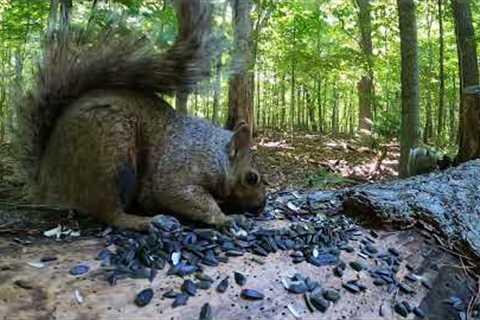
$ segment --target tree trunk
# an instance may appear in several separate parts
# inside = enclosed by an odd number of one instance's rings
[[[70,15],[73,4],[72,5],[72,0],[61,0],[60,6],[61,16],[61,21],[60,19],[62,29],[66,29],[69,28],[70,22]]]
[[[290,121],[291,129],[293,130],[295,122],[295,85],[296,87],[295,78],[295,66],[296,62],[295,60],[295,56],[293,56],[293,59],[291,63],[291,89],[290,110]],[[296,30],[294,26],[293,31],[293,35],[292,44],[293,48],[295,48],[296,36]],[[294,20],[294,25],[295,23],[295,18]]]
[[[215,75],[214,84],[213,91],[214,89],[213,96],[213,104],[212,106],[213,110],[212,119],[213,123],[218,124],[220,123],[219,116],[221,101],[222,85],[221,87],[222,79],[222,70],[223,64],[222,62],[223,50],[218,50],[218,51],[215,57]],[[223,25],[226,19],[225,18],[227,10],[228,2],[226,1],[222,8],[222,17],[220,25]]]
[[[286,104],[286,100],[285,96],[286,92],[285,79],[285,74],[282,74],[281,83],[281,109],[280,124],[283,129],[286,123],[286,108],[287,108]]]
[[[373,56],[371,16],[370,0],[357,0],[357,4],[359,9],[359,15],[358,19],[360,32],[361,35],[360,42],[361,49],[365,60],[364,74],[361,78],[358,84],[359,106],[359,129],[363,132],[371,133],[373,121],[372,114],[373,107],[375,103],[374,98],[373,75]]]
[[[252,59],[252,52],[251,37],[252,27],[250,15],[251,4],[250,0],[232,0],[234,39],[234,50],[233,59],[235,67],[234,72],[229,82],[229,89],[228,114],[225,127],[231,130],[235,128],[240,122],[245,121],[252,129],[253,123],[253,76],[251,72],[254,62]]]
[[[363,76],[360,80],[357,85],[358,94],[359,98],[359,129],[361,134],[369,135],[371,134],[372,124],[373,124],[372,119],[371,107],[370,98],[370,94],[372,86],[372,80],[367,76]]]
[[[297,95],[296,100],[297,101],[296,110],[297,114],[296,112],[297,117],[296,122],[296,127],[299,128],[301,127],[301,122],[302,124],[301,118],[302,120],[302,115],[301,113],[302,109],[301,90],[302,88],[300,84],[297,89],[296,91]]]
[[[58,14],[59,0],[50,0],[50,7],[48,19],[48,25],[47,27],[49,33],[57,27]]]
[[[261,71],[258,67],[257,69],[257,73],[256,88],[256,98],[257,96],[256,103],[256,108],[255,106],[256,112],[256,121],[259,128],[262,120],[263,122],[263,118],[261,116],[261,109],[262,111],[261,104],[261,84],[260,77]]]
[[[318,78],[317,83],[317,93],[316,91],[317,97],[318,119],[318,125],[317,123],[318,131],[321,133],[323,133],[323,117],[322,94],[322,79],[320,78]]]
[[[427,99],[425,106],[426,106],[425,111],[425,126],[424,130],[423,141],[425,144],[429,144],[433,135],[432,111],[431,97],[431,93],[429,90],[428,94]]]
[[[444,45],[443,22],[443,7],[442,2],[445,0],[438,0],[438,11],[439,33],[439,79],[440,83],[439,92],[438,118],[437,125],[437,142],[441,142],[443,137],[444,124],[445,102],[445,83],[444,60]]]
[[[458,92],[456,88],[456,78],[454,75],[452,78],[452,91],[453,93],[451,95],[449,105],[450,103],[449,114],[449,135],[450,139],[449,142],[452,143],[456,143],[457,141],[457,135],[458,131],[456,129],[456,105],[457,101],[456,96],[457,92]]]
[[[432,98],[434,87],[432,84],[435,76],[433,66],[434,68],[434,63],[433,54],[434,56],[433,43],[431,33],[434,20],[434,15],[432,6],[428,2],[426,21],[427,19],[427,27],[428,51],[427,49],[428,55],[428,67],[426,68],[426,72],[428,80],[425,86],[427,94],[426,103],[425,122],[424,139],[424,143],[427,144],[432,140],[434,132],[433,125],[433,117]]]
[[[338,106],[338,92],[336,84],[335,84],[333,88],[333,99],[332,118],[332,133],[333,135],[337,135],[338,133],[338,113],[339,115]]]
[[[183,91],[177,91],[176,94],[175,104],[175,108],[177,112],[182,114],[186,114],[188,113],[187,106],[189,92],[185,91],[181,90]]]
[[[470,160],[480,158],[480,86],[471,86],[469,87],[465,87],[463,91],[463,107],[464,109],[462,122],[463,124],[462,138],[461,140],[462,144],[460,148],[457,160],[460,162],[464,162]]]
[[[311,130],[316,131],[317,131],[317,123],[315,120],[315,107],[313,102],[312,101],[310,92],[307,89],[306,94],[306,102],[309,112],[309,119]]]
[[[400,176],[404,177],[408,175],[407,167],[409,154],[411,149],[416,146],[419,140],[419,85],[417,51],[417,31],[414,0],[397,0],[399,17],[401,55],[401,74],[402,108],[402,115],[400,139],[400,155],[399,172]]]
[[[460,105],[459,128],[459,150],[455,162],[460,163],[478,157],[478,150],[470,149],[477,144],[480,137],[470,130],[480,125],[480,120],[478,117],[478,109],[480,105],[476,105],[471,101],[470,94],[464,94],[464,89],[471,86],[475,86],[479,84],[479,76],[475,37],[472,21],[470,5],[470,0],[452,0],[452,7],[454,14],[458,56],[460,68],[460,97],[461,101]]]
[[[213,123],[218,124],[219,122],[219,117],[218,117],[220,101],[221,83],[222,59],[222,55],[220,52],[217,56],[215,66],[215,77],[213,91],[213,111],[212,119]]]

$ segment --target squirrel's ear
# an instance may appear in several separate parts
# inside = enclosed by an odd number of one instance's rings
[[[251,141],[250,135],[250,131],[249,127],[246,122],[243,121],[236,125],[234,132],[229,145],[229,155],[231,159],[235,158],[238,154],[249,149]]]

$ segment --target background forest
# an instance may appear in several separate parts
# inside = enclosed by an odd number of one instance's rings
[[[168,100],[180,111],[207,118],[223,126],[232,127],[238,117],[249,121],[258,137],[267,132],[300,133],[339,137],[368,137],[367,146],[374,149],[387,142],[403,140],[403,158],[414,145],[432,145],[455,156],[461,139],[461,88],[478,83],[478,69],[475,52],[479,37],[471,38],[480,27],[480,0],[474,0],[397,0],[318,0],[296,1],[256,0],[236,1],[214,1],[214,19],[213,34],[216,46],[211,68],[211,79],[193,92],[177,92],[177,96]],[[0,2],[0,142],[9,142],[15,117],[14,103],[18,90],[31,86],[31,79],[46,31],[59,26],[90,28],[100,30],[116,27],[126,33],[133,31],[143,33],[161,49],[167,47],[174,41],[177,27],[173,1],[147,0],[105,0],[83,1],[61,0],[16,0]],[[410,86],[402,102],[402,77],[401,38],[406,49],[411,47],[417,59],[405,81],[404,88]],[[469,53],[475,64],[463,69],[459,56],[469,44],[474,51]],[[242,90],[240,102],[232,102],[231,93]],[[404,14],[405,35],[401,37],[399,27]],[[473,74],[470,83],[465,82],[465,73]],[[408,19],[413,17],[413,28],[408,29]],[[459,39],[467,39],[467,45],[463,48]]]

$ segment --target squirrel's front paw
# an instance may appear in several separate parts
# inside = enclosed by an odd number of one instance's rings
[[[225,232],[234,234],[234,235],[238,236],[247,234],[247,230],[251,229],[251,222],[249,219],[242,215],[232,215],[226,217],[226,221],[220,229]]]
[[[172,232],[177,230],[181,228],[181,226],[178,220],[172,216],[164,215],[157,215],[153,217],[152,217],[150,221],[150,229],[156,231]]]

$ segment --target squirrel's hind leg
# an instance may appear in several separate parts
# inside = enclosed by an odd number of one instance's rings
[[[148,231],[152,217],[141,216],[139,215],[130,214],[120,211],[115,211],[110,217],[108,224],[114,227],[121,229],[128,229],[128,230],[144,232]]]

